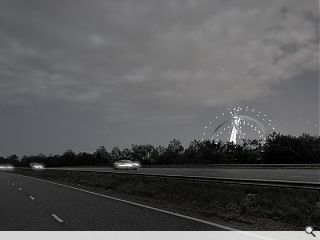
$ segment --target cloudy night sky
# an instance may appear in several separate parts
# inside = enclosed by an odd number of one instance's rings
[[[240,106],[249,106],[268,114],[279,132],[286,134],[299,135],[304,132],[314,135],[319,135],[319,4],[317,0],[180,0],[113,0],[98,1],[69,0],[59,1],[40,0],[34,1],[0,0],[0,155],[19,154],[59,154],[68,149],[92,152],[102,144],[109,150],[114,146],[128,147],[132,144],[167,145],[171,139],[176,138],[187,144],[192,140],[201,138],[203,126],[227,107]]]

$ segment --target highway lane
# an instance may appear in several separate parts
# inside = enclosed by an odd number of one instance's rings
[[[11,178],[4,176],[4,174],[0,174],[0,230],[12,231],[15,230],[31,230],[29,231],[38,230],[66,230],[65,226],[58,223],[50,214],[44,206],[40,203],[32,196],[30,192],[13,182]]]
[[[207,169],[201,168],[197,169],[193,168],[143,168],[136,170],[114,170],[111,168],[99,167],[101,168],[82,168],[61,168],[63,169],[84,170],[105,171],[128,172],[138,173],[153,174],[177,175],[188,176],[218,177],[233,178],[255,179],[272,180],[300,181],[307,182],[320,182],[320,169],[254,169],[246,168],[248,169],[238,168],[231,169],[229,168],[213,168]]]
[[[165,230],[169,231],[180,230],[226,230],[215,224],[210,224],[170,214],[141,206],[134,205],[100,196],[68,187],[50,183],[43,180],[37,180],[32,178],[11,173],[0,172],[0,230],[119,230],[145,230],[156,231]]]

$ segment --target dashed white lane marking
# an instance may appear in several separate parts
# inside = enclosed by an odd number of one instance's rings
[[[14,182],[13,184],[12,182],[12,186],[15,186]]]
[[[63,220],[56,215],[55,214],[51,214],[51,216],[53,216],[57,221],[61,223],[64,222]]]
[[[18,188],[18,190],[22,191],[22,188]]]
[[[36,199],[32,196],[30,196],[28,197],[32,200],[34,200]]]

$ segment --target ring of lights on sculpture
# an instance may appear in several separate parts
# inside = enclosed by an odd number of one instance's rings
[[[224,139],[235,144],[237,144],[240,140],[244,140],[248,135],[248,128],[252,129],[256,139],[265,142],[268,132],[276,130],[272,125],[272,121],[267,115],[255,110],[254,108],[244,107],[236,107],[232,109],[229,108],[224,112],[214,118],[214,120],[210,121],[208,125],[204,127],[204,130],[202,140],[211,140],[219,141]]]

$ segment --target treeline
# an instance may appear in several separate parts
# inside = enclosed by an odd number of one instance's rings
[[[111,166],[116,160],[127,159],[139,161],[144,165],[159,165],[182,164],[262,164],[301,164],[320,163],[320,137],[304,134],[299,137],[274,133],[269,136],[264,144],[256,140],[244,140],[242,144],[238,144],[219,142],[193,140],[186,149],[179,140],[173,139],[166,147],[162,146],[142,145],[133,145],[129,148],[120,149],[115,147],[109,151],[102,145],[93,153],[88,153],[84,152],[76,153],[69,149],[61,155],[48,155],[40,154],[33,156],[24,156],[20,159],[17,155],[12,155],[5,158],[0,156],[0,164],[9,163],[15,166],[28,166],[33,162],[42,163],[49,167],[72,166]]]

